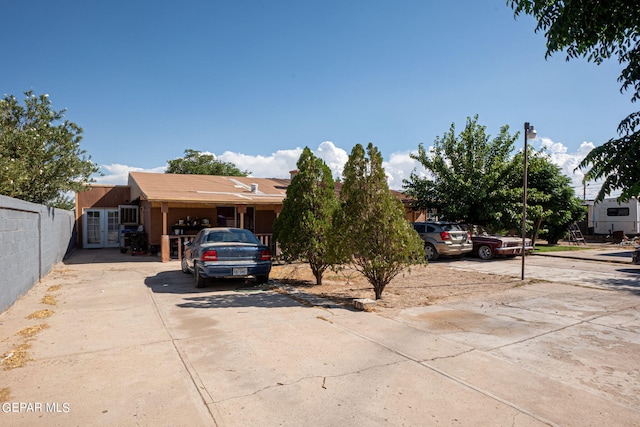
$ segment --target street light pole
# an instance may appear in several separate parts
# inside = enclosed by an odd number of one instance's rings
[[[527,178],[528,152],[528,138],[535,139],[536,133],[534,126],[530,126],[529,122],[524,122],[524,146],[523,177],[523,196],[522,227],[522,261],[521,280],[524,280],[525,276],[525,262],[526,230],[526,219],[527,197],[527,188],[528,182]]]

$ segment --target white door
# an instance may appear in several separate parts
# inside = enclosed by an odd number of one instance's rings
[[[90,248],[118,247],[120,245],[119,232],[119,213],[118,209],[88,209],[84,211],[83,230],[83,248]]]

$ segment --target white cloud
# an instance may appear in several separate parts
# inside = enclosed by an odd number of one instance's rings
[[[401,152],[393,153],[389,156],[389,160],[382,163],[387,177],[387,181],[391,189],[398,190],[402,190],[403,180],[410,178],[411,173],[415,170],[419,176],[425,176],[426,172],[420,163],[410,157],[410,154],[417,154],[417,150],[414,152]]]
[[[569,153],[567,147],[560,143],[554,142],[548,138],[540,138],[540,145],[545,148],[550,157],[551,162],[559,166],[564,174],[572,179],[572,184],[574,188],[582,188],[582,181],[584,177],[583,171],[579,169],[576,169],[586,153],[584,154],[580,152],[573,153]],[[584,145],[589,143],[583,143]]]
[[[317,150],[314,151],[314,155],[322,159],[330,169],[334,178],[341,177],[345,165],[348,159],[348,154],[344,149],[336,147],[334,143],[330,141],[325,141],[320,144]]]
[[[289,178],[291,170],[296,169],[297,162],[303,150],[297,146],[295,149],[279,150],[269,156],[254,156],[231,151],[226,151],[219,155],[210,152],[204,153],[213,155],[218,160],[235,164],[241,170],[247,170],[251,172],[250,176],[266,178]],[[419,163],[409,157],[409,152],[391,153],[388,161],[383,162],[389,185],[391,189],[402,190],[402,179],[408,179],[414,168],[419,167]],[[315,155],[323,160],[329,167],[334,178],[340,178],[349,155],[346,150],[336,146],[332,141],[324,141],[313,151]],[[146,169],[133,166],[118,164],[100,166],[104,176],[95,178],[97,183],[104,184],[126,185],[128,173],[132,171],[138,171],[164,173],[166,165],[150,169]]]
[[[582,158],[586,157],[586,156],[589,152],[595,148],[595,145],[591,142],[583,142],[580,146],[579,151],[578,149],[578,154],[582,156]]]
[[[251,172],[251,176],[255,177],[288,178],[292,170],[296,169],[297,162],[304,149],[298,147],[294,149],[284,150],[279,150],[269,156],[254,156],[228,151],[216,157],[219,160],[232,163],[242,170],[247,170]],[[316,156],[322,159],[329,167],[334,178],[341,176],[345,164],[348,159],[348,153],[343,149],[336,147],[334,143],[330,141],[325,141],[320,144],[316,150],[312,150]]]
[[[279,150],[268,156],[254,156],[230,151],[226,151],[220,155],[212,154],[219,160],[233,163],[241,170],[247,170],[251,172],[251,176],[265,178],[288,178],[290,171],[295,169],[299,157],[304,149],[297,147],[293,149]],[[533,146],[538,150],[544,146],[553,163],[559,166],[564,174],[571,178],[573,187],[577,196],[582,197],[584,188],[582,182],[584,172],[576,168],[589,151],[595,147],[592,142],[583,142],[577,151],[571,153],[566,146],[550,139],[542,137],[532,141]],[[421,176],[427,176],[426,172],[420,163],[410,158],[410,154],[418,151],[404,151],[389,154],[383,164],[390,188],[396,190],[402,190],[403,179],[408,179],[414,170]],[[332,141],[324,141],[314,150],[314,154],[325,161],[331,170],[334,178],[341,178],[344,166],[348,159],[348,154],[346,150],[336,146]],[[132,171],[139,171],[164,173],[166,165],[148,169],[119,164],[101,165],[104,176],[95,178],[98,184],[107,184],[126,185],[128,173]],[[594,199],[600,187],[600,183],[589,183],[586,189],[587,199]]]
[[[250,176],[260,178],[287,178],[290,176],[289,172],[296,168],[296,164],[299,157],[302,152],[301,148],[286,150],[279,150],[269,156],[254,156],[228,151],[216,157],[216,159],[226,162],[230,162],[236,165],[239,169],[243,171],[247,170],[251,172]]]
[[[595,146],[592,142],[582,142],[577,151],[573,152],[569,152],[567,147],[561,143],[555,142],[548,138],[540,138],[532,143],[538,149],[544,147],[549,155],[552,163],[558,165],[563,173],[571,179],[573,187],[577,196],[581,198],[586,194],[586,200],[594,200],[602,184],[601,182],[588,182],[586,188],[583,183],[585,170],[577,169],[580,163],[585,157]],[[609,197],[617,197],[620,192],[615,192]]]

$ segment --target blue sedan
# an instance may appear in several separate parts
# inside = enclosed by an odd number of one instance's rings
[[[192,273],[195,278],[195,286],[199,288],[204,287],[206,279],[213,278],[240,277],[255,277],[258,283],[267,283],[272,264],[271,253],[268,247],[260,242],[258,238],[249,230],[236,228],[207,228],[199,231],[191,242],[186,243],[181,262],[181,268],[184,273]]]

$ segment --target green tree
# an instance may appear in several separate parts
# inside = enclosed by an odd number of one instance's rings
[[[436,138],[432,151],[427,151],[421,143],[417,153],[410,156],[421,164],[430,175],[425,178],[414,171],[403,184],[407,195],[415,200],[414,205],[415,209],[438,208],[443,218],[450,220],[457,220],[472,224],[501,228],[505,222],[510,220],[518,200],[518,193],[504,184],[510,173],[511,156],[518,134],[513,136],[508,133],[508,126],[502,127],[498,136],[492,139],[486,133],[486,128],[478,124],[478,115],[468,118],[464,130],[456,136],[455,123],[451,125],[450,130],[441,137]]]
[[[66,193],[87,190],[86,184],[93,182],[92,174],[97,173],[99,169],[79,146],[82,130],[78,125],[63,119],[66,110],[54,111],[48,95],[35,96],[32,91],[26,91],[24,106],[11,94],[0,101],[0,194],[31,202],[64,209],[73,209],[74,203]]]
[[[300,259],[308,262],[316,280],[316,285],[321,285],[324,272],[329,268],[328,249],[329,234],[331,230],[332,219],[338,205],[334,189],[334,182],[330,169],[322,160],[314,156],[309,148],[305,147],[297,163],[298,173],[292,180],[290,185],[287,189],[282,211],[274,223],[274,236],[286,260],[296,260]]]
[[[570,178],[563,174],[559,166],[553,164],[544,149],[536,152],[530,146],[528,155],[527,228],[534,243],[538,235],[547,239],[549,243],[554,244],[566,235],[570,225],[583,219],[585,210],[581,200],[575,195]],[[523,153],[519,152],[513,159],[511,169],[511,177],[508,185],[513,189],[522,188],[523,160]],[[516,228],[521,225],[522,216],[521,209],[518,213],[513,215],[513,221],[509,228]]]
[[[213,154],[205,154],[193,149],[186,149],[184,157],[168,161],[168,166],[165,173],[180,174],[194,174],[224,176],[246,176],[251,172],[247,171],[240,171],[233,163],[217,160]]]
[[[373,287],[376,299],[380,299],[386,285],[410,264],[424,262],[424,253],[423,242],[404,217],[404,208],[401,201],[390,192],[382,164],[382,157],[378,150],[370,143],[365,151],[360,143],[354,147],[344,168],[343,178],[344,182],[340,194],[340,208],[335,217],[333,238],[334,244],[330,246],[335,250],[335,258],[349,263],[368,280]]]
[[[557,52],[565,52],[567,60],[578,58],[585,58],[589,61],[599,64],[615,56],[623,68],[618,80],[622,84],[621,92],[632,90],[632,103],[640,100],[640,17],[637,0],[609,0],[605,2],[598,0],[508,0],[507,4],[513,8],[515,17],[524,14],[532,15],[537,21],[536,32],[544,30],[547,41],[546,58]],[[632,113],[620,122],[617,130],[619,138],[610,140],[591,151],[581,163],[579,167],[587,170],[585,180],[605,179],[596,200],[601,200],[616,189],[621,189],[622,193],[619,199],[625,201],[640,194],[640,111]]]

